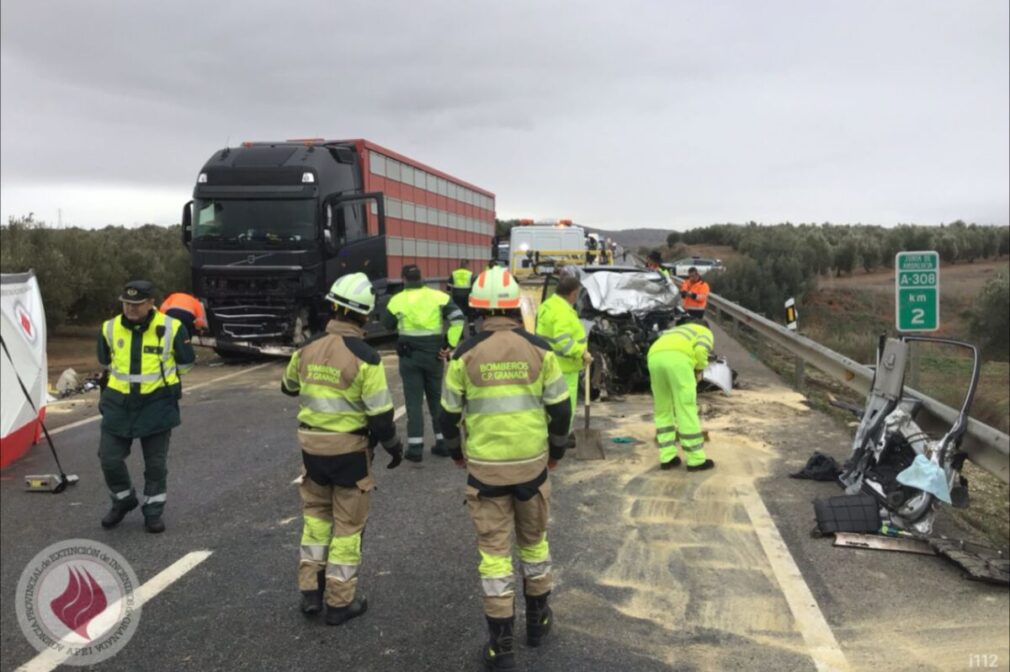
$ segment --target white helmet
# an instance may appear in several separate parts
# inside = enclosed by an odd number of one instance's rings
[[[375,296],[374,289],[368,277],[364,273],[358,272],[342,276],[334,282],[329,292],[324,298],[337,306],[341,306],[349,310],[360,314],[367,315],[375,308]]]

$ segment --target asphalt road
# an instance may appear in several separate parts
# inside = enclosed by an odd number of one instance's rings
[[[610,435],[637,438],[638,444],[607,443],[608,459],[591,463],[567,459],[555,470],[550,538],[556,571],[556,631],[540,650],[519,646],[519,670],[655,670],[970,669],[995,660],[994,669],[1006,669],[1010,660],[1010,603],[1007,591],[967,581],[940,558],[833,548],[828,540],[810,538],[813,497],[839,494],[835,486],[786,479],[817,448],[844,458],[852,431],[809,409],[770,372],[717,330],[717,346],[740,372],[743,388],[730,397],[705,395],[703,424],[711,433],[709,451],[719,468],[702,474],[657,470],[648,397],[635,396],[594,409],[595,424]],[[127,558],[142,583],[192,551],[209,550],[211,555],[145,605],[137,633],[124,650],[97,668],[112,670],[301,669],[412,670],[472,670],[484,632],[473,530],[463,504],[463,474],[447,460],[426,455],[423,463],[387,472],[381,450],[375,462],[378,482],[365,539],[359,589],[369,597],[369,613],[335,629],[301,616],[295,579],[301,523],[296,486],[300,460],[294,436],[296,401],[279,393],[281,365],[199,368],[183,401],[183,425],[173,435],[165,535],[146,535],[138,511],[111,532],[97,524],[108,503],[97,460],[98,423],[80,425],[55,435],[66,469],[79,474],[82,482],[59,496],[22,493],[20,476],[52,470],[45,445],[0,474],[0,668],[11,671],[37,654],[19,630],[13,606],[18,577],[33,554],[58,540],[83,537],[109,544]],[[394,356],[385,358],[397,405],[403,404]],[[93,413],[85,403],[79,411],[53,420],[56,425]],[[948,519],[940,519],[941,531],[963,536]],[[134,454],[131,471],[139,479],[140,461]]]

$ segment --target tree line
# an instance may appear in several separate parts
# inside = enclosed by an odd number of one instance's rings
[[[732,247],[741,255],[726,262],[726,269],[708,278],[713,291],[762,314],[777,316],[782,313],[784,302],[791,297],[799,301],[816,288],[818,277],[830,274],[842,276],[860,269],[870,272],[882,268],[893,268],[897,252],[936,250],[944,264],[999,258],[1010,253],[1010,227],[980,226],[957,221],[949,225],[929,226],[902,225],[892,228],[857,225],[795,225],[788,223],[771,226],[722,224],[669,234],[663,257],[675,259],[686,255],[688,245],[706,244]],[[983,346],[989,356],[1005,360],[1008,356],[1008,296],[1006,275],[996,275],[966,314],[974,338]]]
[[[30,214],[20,217],[11,217],[6,225],[0,225],[0,272],[16,273],[34,270],[41,290],[49,329],[55,329],[64,324],[96,324],[121,310],[118,298],[125,283],[132,279],[146,279],[153,282],[162,297],[174,291],[189,291],[191,280],[189,254],[182,243],[179,226],[164,227],[150,224],[135,228],[108,226],[101,229],[51,228]]]

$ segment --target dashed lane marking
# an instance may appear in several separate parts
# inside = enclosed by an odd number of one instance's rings
[[[188,553],[145,583],[135,593],[135,604],[138,608],[156,596],[209,557],[213,551],[202,550]],[[61,653],[51,649],[47,649],[17,669],[17,672],[49,672],[66,661],[70,656],[68,652]],[[105,608],[109,610],[118,611],[119,605],[118,601]],[[96,638],[105,633],[101,632],[94,634]],[[110,628],[117,624],[109,623]]]

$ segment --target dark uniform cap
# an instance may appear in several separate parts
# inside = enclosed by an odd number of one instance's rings
[[[402,277],[407,281],[419,281],[423,278],[419,267],[413,264],[403,266],[402,273]]]
[[[658,251],[653,251],[648,254],[648,259],[653,262],[659,264],[662,262],[662,257]]]
[[[124,288],[119,300],[124,303],[138,304],[154,298],[154,286],[151,282],[144,280],[135,280],[127,283]]]

